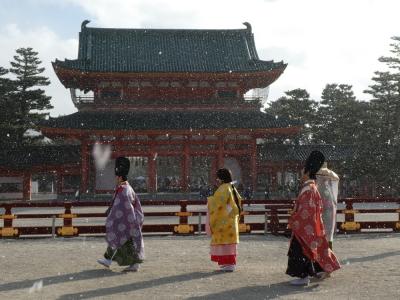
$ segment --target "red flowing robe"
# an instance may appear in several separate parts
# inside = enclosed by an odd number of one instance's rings
[[[322,199],[316,187],[314,180],[306,181],[297,199],[293,213],[289,220],[289,224],[292,230],[292,233],[300,243],[304,255],[312,261],[318,262],[322,269],[327,272],[330,273],[340,268],[340,265],[336,257],[330,248],[325,236],[325,232],[321,217],[322,213]]]

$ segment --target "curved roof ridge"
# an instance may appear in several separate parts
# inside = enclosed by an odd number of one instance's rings
[[[174,32],[180,32],[178,31],[187,32],[209,32],[207,31],[214,32],[222,32],[226,31],[231,32],[251,32],[252,30],[251,24],[247,22],[241,23],[247,28],[220,28],[222,29],[214,28],[129,28],[107,27],[87,27],[87,24],[91,22],[88,20],[84,20],[81,25],[81,30],[88,30],[111,31],[145,31],[153,32],[151,31]]]
[[[210,73],[243,72],[267,72],[275,70],[279,75],[283,72],[286,65],[269,61],[264,61],[259,59],[255,45],[254,38],[250,24],[245,23],[246,28],[238,29],[128,29],[87,27],[88,21],[83,21],[82,30],[79,34],[78,58],[74,60],[56,61],[55,65],[68,69],[73,69],[85,72],[109,72],[138,73],[167,72],[171,73],[188,72]]]

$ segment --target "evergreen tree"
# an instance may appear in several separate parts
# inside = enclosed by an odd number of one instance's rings
[[[48,113],[43,111],[53,108],[50,102],[51,97],[47,96],[46,95],[44,90],[36,87],[46,86],[50,84],[49,79],[41,75],[45,69],[40,67],[41,61],[37,58],[38,53],[31,48],[20,48],[16,50],[17,55],[14,56],[14,60],[11,63],[10,73],[14,74],[16,78],[14,82],[15,91],[12,96],[15,106],[14,115],[15,121],[13,125],[16,131],[16,144],[31,143],[35,138],[28,137],[25,135],[28,129],[36,129],[36,125],[48,115]]]
[[[314,127],[317,109],[317,102],[311,99],[309,93],[304,89],[293,89],[295,90],[286,91],[284,96],[271,103],[266,110],[267,113],[280,117],[287,118],[291,120],[298,121],[303,124],[303,128],[299,136],[290,141],[294,143],[306,144],[311,142],[313,138],[312,134]]]
[[[8,147],[13,144],[13,141],[15,141],[15,129],[13,125],[12,127],[14,121],[12,117],[14,113],[15,109],[15,104],[12,100],[12,93],[14,89],[13,81],[3,76],[8,74],[10,72],[6,69],[0,67],[0,138],[3,146]]]
[[[316,141],[328,144],[338,144],[353,145],[358,144],[362,135],[362,132],[366,116],[364,112],[368,105],[366,102],[357,101],[352,90],[352,86],[345,84],[327,84],[322,93],[320,105],[318,112],[318,124],[316,129],[315,138]]]
[[[371,138],[373,145],[366,149],[364,154],[370,156],[371,160],[368,166],[377,181],[378,185],[382,187],[382,193],[400,193],[400,170],[397,165],[400,160],[400,37],[392,37],[393,42],[390,46],[393,56],[384,56],[379,58],[379,61],[386,64],[388,71],[377,71],[372,79],[373,83],[365,92],[372,95],[370,111],[370,117],[367,124],[368,134]]]
[[[358,101],[355,96],[351,85],[343,84],[327,84],[322,93],[320,105],[318,113],[318,118],[315,135],[315,141],[321,143],[339,146],[344,146],[353,152],[353,158],[335,163],[335,170],[340,174],[345,174],[350,179],[356,179],[368,172],[368,168],[366,168],[366,158],[358,151],[371,140],[365,133],[366,122],[369,117],[368,112],[369,104],[366,102]]]

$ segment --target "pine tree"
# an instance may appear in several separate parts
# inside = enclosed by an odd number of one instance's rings
[[[15,140],[15,128],[13,125],[14,121],[12,117],[15,110],[15,104],[12,100],[12,93],[14,89],[13,81],[3,76],[8,74],[10,72],[6,69],[0,66],[0,137],[2,144],[6,147],[10,147]]]
[[[47,96],[46,95],[44,90],[36,87],[46,86],[50,84],[49,79],[41,75],[45,69],[40,67],[41,62],[38,58],[38,53],[31,48],[20,48],[16,50],[17,55],[14,56],[14,61],[11,62],[10,72],[16,76],[16,80],[14,81],[15,91],[12,97],[15,104],[15,119],[16,141],[17,144],[31,143],[35,138],[28,137],[25,135],[28,129],[36,129],[38,122],[44,119],[49,114],[43,111],[53,108],[50,102],[51,97]]]
[[[365,92],[372,95],[370,111],[370,117],[367,124],[368,134],[371,138],[371,142],[374,146],[369,147],[369,152],[364,155],[370,155],[371,161],[368,167],[374,175],[378,185],[382,187],[382,193],[400,193],[400,170],[397,165],[400,160],[400,37],[392,37],[393,43],[390,45],[393,56],[384,56],[379,58],[379,61],[383,63],[388,67],[389,71],[377,71],[372,79],[373,83]]]
[[[335,172],[342,175],[345,174],[352,179],[358,175],[358,165],[359,161],[357,155],[356,149],[361,138],[360,132],[366,117],[363,112],[368,104],[364,102],[357,101],[351,85],[343,84],[327,84],[323,90],[314,128],[314,143],[329,144],[341,147],[343,146],[353,151],[353,159],[344,160],[335,163]]]
[[[278,117],[288,118],[288,119],[301,122],[303,124],[303,128],[299,136],[298,136],[290,142],[295,143],[306,144],[311,142],[313,138],[311,133],[313,132],[317,109],[317,102],[311,99],[309,93],[304,89],[293,89],[295,90],[286,91],[284,96],[271,103],[266,110],[267,113],[274,115]]]
[[[338,144],[353,145],[358,144],[362,134],[362,130],[366,116],[364,112],[368,104],[364,102],[357,101],[351,85],[343,84],[327,84],[322,93],[320,105],[318,112],[318,124],[315,135],[315,140],[327,144]]]

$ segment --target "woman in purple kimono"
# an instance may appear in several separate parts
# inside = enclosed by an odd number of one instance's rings
[[[115,165],[115,173],[117,181],[117,185],[113,201],[106,220],[106,240],[108,244],[108,248],[103,258],[98,260],[99,263],[108,268],[114,260],[121,266],[129,266],[123,271],[131,271],[136,272],[139,268],[139,264],[143,262],[144,256],[144,247],[141,228],[142,228],[144,217],[139,198],[127,181],[127,176],[129,172],[130,162],[126,157],[117,157]]]

